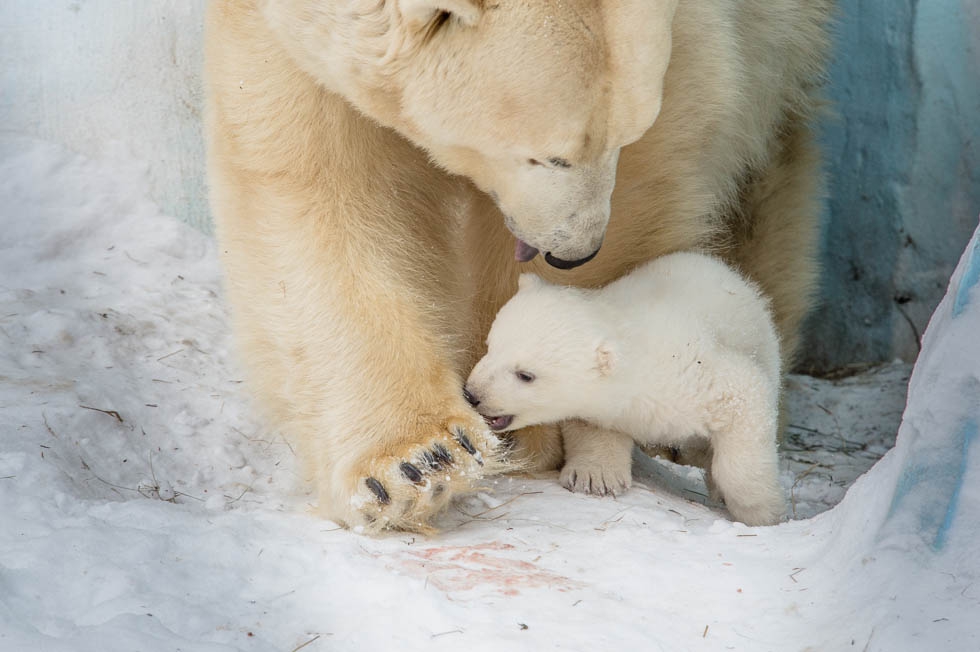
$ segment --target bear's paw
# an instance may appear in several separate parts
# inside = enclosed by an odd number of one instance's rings
[[[469,419],[470,423],[451,422],[440,432],[418,441],[397,446],[388,455],[370,461],[359,475],[358,487],[351,499],[351,515],[347,522],[355,531],[372,534],[387,530],[396,530],[426,533],[432,531],[431,519],[444,509],[453,497],[476,490],[482,478],[503,472],[507,467],[502,455],[503,448],[492,432],[479,419]]]

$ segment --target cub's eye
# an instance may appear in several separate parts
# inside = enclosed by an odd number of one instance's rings
[[[544,165],[542,162],[536,159],[532,158],[531,158],[527,160],[527,163],[533,166],[540,166]]]
[[[516,377],[522,382],[526,383],[530,383],[535,380],[535,376],[531,373],[524,371],[518,370],[520,371],[515,372]]]

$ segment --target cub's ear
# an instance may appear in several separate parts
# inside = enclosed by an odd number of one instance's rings
[[[596,368],[600,376],[605,377],[611,374],[616,365],[616,355],[613,349],[609,343],[604,341],[598,344],[595,351],[596,357]]]
[[[522,273],[519,278],[518,289],[521,290],[529,290],[541,287],[544,283],[540,277],[532,273]]]
[[[478,22],[481,12],[478,0],[399,0],[399,9],[406,22],[424,25],[430,22],[442,13],[448,13],[452,17],[458,19],[464,26],[473,26]]]

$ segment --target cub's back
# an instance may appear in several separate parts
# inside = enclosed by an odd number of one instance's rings
[[[780,364],[778,341],[768,301],[756,285],[717,258],[695,252],[680,252],[657,258],[637,268],[629,274],[606,287],[602,293],[627,314],[636,315],[638,322],[654,324],[696,324],[698,332],[725,347],[756,358],[773,377],[778,377]]]

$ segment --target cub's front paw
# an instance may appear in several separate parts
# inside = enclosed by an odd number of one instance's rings
[[[369,461],[361,468],[355,492],[351,498],[349,524],[357,531],[373,533],[388,529],[422,532],[431,531],[430,519],[447,506],[453,496],[473,490],[480,479],[504,470],[499,441],[479,418],[451,420],[433,435],[394,447],[386,456]]]
[[[616,496],[621,495],[627,491],[631,485],[631,466],[627,464],[605,465],[600,462],[584,460],[580,460],[567,462],[560,473],[559,480],[560,484],[572,492],[592,494],[601,496],[608,495]]]
[[[598,495],[622,495],[631,485],[631,474],[633,441],[631,437],[618,432],[605,430],[579,421],[569,421],[562,424],[561,429],[564,440],[566,461],[559,476],[559,483],[570,491]]]

